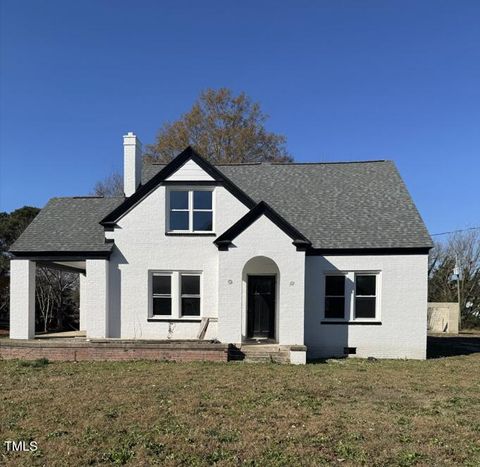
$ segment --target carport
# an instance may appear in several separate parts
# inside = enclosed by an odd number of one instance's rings
[[[105,230],[99,223],[102,218],[120,204],[124,198],[77,197],[73,198],[53,198],[41,211],[10,249],[12,256],[10,272],[10,339],[33,339],[35,335],[35,286],[37,265],[80,274],[80,330],[87,330],[89,321],[94,322],[96,331],[99,335],[91,335],[95,337],[103,338],[107,335],[108,317],[108,297],[109,259],[114,243],[105,239]]]

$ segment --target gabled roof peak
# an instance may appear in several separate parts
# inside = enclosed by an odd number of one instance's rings
[[[231,246],[234,239],[256,221],[260,217],[264,215],[288,235],[293,240],[292,244],[296,247],[298,251],[304,251],[311,246],[311,242],[293,226],[281,216],[270,206],[263,200],[257,204],[246,214],[221,235],[214,242],[220,250],[226,251]]]
[[[203,158],[189,145],[184,151],[167,164],[155,175],[143,185],[140,186],[135,193],[125,199],[125,201],[104,218],[100,223],[106,227],[114,227],[117,221],[159,185],[165,182],[166,180],[189,160],[192,160],[200,166],[214,181],[222,184],[226,188],[248,207],[251,208],[256,204],[245,192],[240,189],[213,165]]]

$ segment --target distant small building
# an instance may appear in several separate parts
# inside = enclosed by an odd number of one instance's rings
[[[456,302],[428,302],[428,312],[427,316],[428,320],[428,331],[435,333],[441,333],[458,334],[459,330],[459,304]]]

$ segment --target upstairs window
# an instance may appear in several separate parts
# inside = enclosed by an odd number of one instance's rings
[[[186,231],[190,230],[189,227],[189,217],[190,213],[189,210],[189,191],[170,191],[170,231]]]
[[[170,190],[169,195],[169,232],[213,232],[213,194],[211,190]]]
[[[341,319],[345,318],[345,275],[327,275],[325,278],[325,313],[324,318],[329,319],[334,318]]]
[[[355,318],[376,318],[376,275],[370,274],[355,274]]]

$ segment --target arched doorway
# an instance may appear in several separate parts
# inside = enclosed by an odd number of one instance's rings
[[[279,269],[275,262],[271,259],[263,256],[257,256],[249,260],[245,265],[243,271],[243,278],[245,289],[245,330],[244,334],[247,339],[260,340],[275,340],[277,333],[277,321],[279,278]]]

